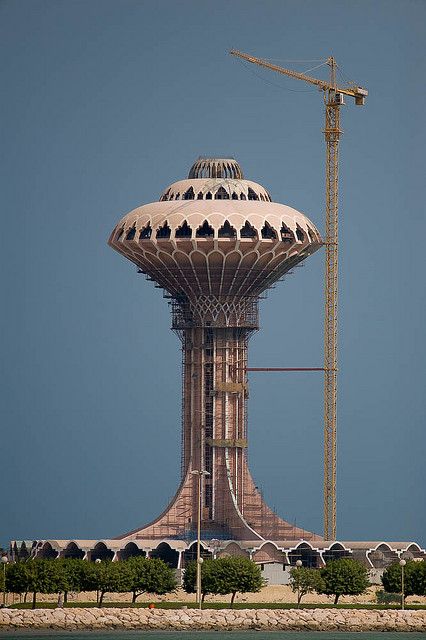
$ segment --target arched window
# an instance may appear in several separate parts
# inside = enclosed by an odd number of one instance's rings
[[[151,238],[152,230],[152,229],[149,223],[148,223],[146,227],[142,229],[141,229],[139,237],[140,240],[144,240],[149,239]]]
[[[197,199],[203,199],[203,193],[204,192],[200,191],[197,196]]]
[[[194,189],[193,191],[192,185],[183,195],[183,199],[186,200],[191,200],[195,198]]]
[[[264,239],[275,239],[277,238],[277,234],[275,230],[270,226],[268,222],[267,223],[266,221],[264,226],[261,230],[261,237]]]
[[[75,542],[69,542],[64,551],[61,555],[61,557],[66,558],[72,558],[83,559],[85,554],[83,550],[79,548]]]
[[[218,233],[218,237],[221,238],[235,238],[236,236],[236,232],[235,228],[231,226],[228,220],[226,220],[223,225],[219,230]]]
[[[296,231],[296,236],[298,240],[298,241],[303,242],[305,237],[304,233],[303,232],[297,224]]]
[[[248,190],[248,200],[259,200],[259,196],[256,194],[254,190],[249,187]]]
[[[283,242],[292,243],[290,242],[294,241],[294,236],[291,230],[283,223],[280,231],[281,235],[281,238]]]
[[[118,241],[122,236],[124,231],[124,227],[122,227],[118,232],[116,236],[116,241]]]
[[[234,200],[238,200],[238,196],[236,192],[234,191],[232,194],[231,198]]]
[[[126,239],[127,240],[133,240],[135,236],[136,232],[136,227],[134,226],[127,232]]]
[[[156,238],[159,239],[166,239],[170,238],[171,232],[171,230],[167,222],[168,221],[165,221],[162,227],[159,227],[156,234]]]
[[[215,199],[229,199],[229,194],[223,187],[219,187],[215,195]]]
[[[167,201],[169,199],[170,189],[168,189],[161,198],[160,201]]]
[[[95,546],[90,552],[90,558],[92,562],[93,562],[99,559],[102,561],[112,561],[114,556],[114,552],[110,549],[102,542],[98,542]]]
[[[265,201],[265,198],[263,194],[261,192],[260,195],[260,199],[261,201]]]
[[[168,543],[161,542],[156,549],[153,549],[150,553],[150,558],[159,558],[163,560],[167,565],[173,568],[177,568],[178,564],[179,554],[176,550],[172,549]]]
[[[204,197],[208,200],[211,200],[212,198],[212,194],[211,192],[207,192],[206,196]]]
[[[309,238],[312,243],[316,242],[316,238],[314,233],[313,230],[308,227],[308,234]]]
[[[240,198],[241,200],[245,200],[247,199],[245,194],[243,193],[241,193]]]
[[[180,199],[180,192],[177,192],[175,196],[175,200],[176,200]]]
[[[197,229],[196,233],[196,237],[199,238],[210,238],[214,237],[214,232],[213,228],[209,225],[207,221],[203,221],[205,222]]]
[[[251,226],[247,220],[242,228],[241,227],[240,233],[240,237],[243,238],[255,238],[257,237],[257,233],[255,229],[252,225]]]
[[[189,226],[186,221],[184,221],[181,226],[176,229],[175,236],[177,238],[191,238],[192,236],[192,230]]]

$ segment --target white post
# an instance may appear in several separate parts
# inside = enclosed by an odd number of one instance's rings
[[[401,568],[401,608],[403,611],[405,607],[404,594],[404,568],[406,564],[406,560],[404,559],[400,559],[399,564]]]

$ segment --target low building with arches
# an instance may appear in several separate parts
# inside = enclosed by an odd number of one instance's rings
[[[301,540],[289,541],[257,540],[245,541],[209,539],[202,539],[201,544],[201,554],[203,558],[216,558],[234,556],[248,557],[261,567],[262,574],[269,584],[288,584],[291,570],[299,560],[304,567],[321,568],[329,561],[343,557],[351,557],[358,560],[368,568],[372,583],[380,583],[380,577],[386,567],[402,558],[406,560],[426,560],[426,551],[414,542],[395,542],[373,541],[364,542],[330,541],[320,541],[312,542]],[[97,560],[124,561],[131,557],[140,556],[148,558],[160,558],[180,574],[191,560],[196,558],[196,539],[188,540],[142,540],[122,541],[113,540],[56,540],[12,541],[10,548],[11,560],[34,558],[78,558],[93,562]]]

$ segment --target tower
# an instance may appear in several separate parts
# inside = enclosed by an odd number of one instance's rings
[[[290,524],[278,517],[264,502],[250,474],[247,463],[247,349],[250,336],[258,327],[258,301],[262,293],[322,245],[322,240],[315,226],[301,213],[287,206],[272,202],[268,191],[259,184],[244,179],[240,166],[234,159],[199,158],[192,167],[187,180],[175,182],[163,192],[159,201],[139,207],[122,218],[110,236],[109,245],[134,263],[147,278],[163,289],[172,309],[172,328],[181,338],[183,359],[182,455],[182,479],[176,495],[165,511],[151,523],[118,538],[123,539],[145,538],[150,539],[185,538],[193,535],[197,519],[198,497],[198,479],[192,471],[207,471],[202,477],[202,537],[243,540],[313,540],[321,537]]]

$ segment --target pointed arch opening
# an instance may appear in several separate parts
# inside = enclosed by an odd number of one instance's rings
[[[210,191],[206,193],[205,199],[207,200],[211,200],[212,198],[212,194]]]
[[[225,189],[225,188],[221,186],[216,192],[215,197],[215,199],[221,200],[224,199],[229,199],[229,194]]]
[[[196,238],[213,238],[214,236],[214,232],[213,228],[209,224],[206,219],[201,226],[197,229],[196,234]]]
[[[294,242],[294,235],[292,231],[283,223],[281,229],[280,228],[281,239],[283,242],[290,243]]]
[[[253,189],[249,187],[248,190],[248,200],[252,200],[257,201],[259,200],[259,197]]]
[[[183,200],[191,200],[195,199],[195,195],[193,187],[191,186],[183,195]]]
[[[139,238],[141,240],[147,240],[151,238],[152,233],[152,229],[150,224],[149,223],[140,231]]]
[[[232,193],[231,199],[236,200],[238,200],[238,195],[235,191],[233,192]]]
[[[171,230],[169,226],[167,221],[165,221],[163,225],[159,227],[156,233],[156,238],[159,239],[166,239],[170,238],[171,232]]]
[[[261,230],[261,235],[262,239],[275,239],[277,238],[277,234],[275,229],[266,221],[262,229]]]
[[[132,240],[135,238],[136,232],[136,227],[134,224],[129,230],[126,235],[126,240]]]
[[[190,239],[192,236],[192,230],[190,226],[188,225],[187,221],[185,221],[176,229],[175,236],[177,238],[185,238]]]
[[[299,225],[297,225],[296,230],[296,235],[297,239],[299,242],[303,242],[305,238],[305,235]]]
[[[218,237],[221,238],[236,238],[236,228],[232,227],[228,220],[226,220],[218,232]]]
[[[247,220],[242,228],[241,227],[240,233],[240,237],[243,238],[257,238],[257,232],[255,228],[248,222]]]
[[[309,226],[308,229],[308,235],[311,243],[312,243],[316,242],[316,238],[314,233],[312,229]]]
[[[242,200],[246,200],[247,198],[245,194],[243,193],[240,194],[240,199]]]

